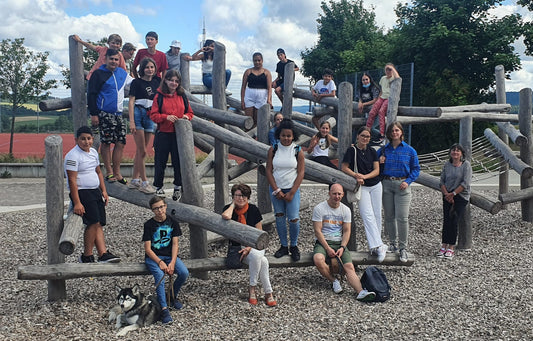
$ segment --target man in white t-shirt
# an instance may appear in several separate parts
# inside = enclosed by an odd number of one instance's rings
[[[354,268],[349,250],[346,247],[350,238],[351,226],[351,213],[348,207],[340,202],[344,195],[343,187],[339,184],[331,184],[329,191],[329,198],[315,206],[312,218],[316,241],[314,249],[313,261],[319,272],[332,283],[333,291],[339,294],[342,290],[339,280],[331,274],[325,258],[335,258],[341,261],[348,283],[358,294],[356,299],[360,301],[373,301],[375,297],[375,293],[363,289]]]
[[[120,258],[115,256],[107,250],[105,243],[103,228],[106,224],[106,217],[105,206],[109,200],[100,166],[98,152],[92,146],[94,141],[92,130],[86,126],[81,126],[76,133],[76,146],[66,154],[64,162],[64,170],[70,192],[70,198],[72,202],[73,212],[78,215],[82,216],[83,222],[86,226],[84,233],[84,251],[79,258],[80,263],[91,263],[95,261],[92,250],[96,247],[99,255],[98,262],[108,262],[115,263],[120,261]]]

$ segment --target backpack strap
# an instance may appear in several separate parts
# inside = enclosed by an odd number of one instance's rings
[[[163,100],[163,95],[160,93],[158,93],[157,96],[157,102],[160,114],[162,112]]]
[[[301,150],[301,146],[300,145],[296,145],[295,150],[295,158],[298,159],[298,154]],[[278,143],[275,143],[273,146],[273,157],[274,157],[276,152],[278,149]]]

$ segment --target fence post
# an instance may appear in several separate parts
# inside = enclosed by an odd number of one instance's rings
[[[184,59],[189,56],[189,53],[182,53],[180,59],[181,57],[180,65],[181,83],[182,87],[188,91],[190,91],[190,65],[189,60]]]
[[[46,178],[46,204],[47,226],[47,252],[48,264],[55,264],[64,263],[65,257],[59,250],[59,242],[63,228],[64,194],[64,178],[62,157],[63,153],[62,142],[62,138],[57,135],[52,135],[45,138],[45,156]],[[66,289],[65,280],[48,280],[48,301],[54,301],[66,298]]]
[[[457,249],[470,250],[472,245],[472,233],[471,210],[470,202],[468,203],[461,219],[458,224],[458,236]],[[465,116],[460,121],[460,128],[459,141],[466,151],[465,159],[471,161],[472,155],[472,136],[473,120],[471,116]]]
[[[229,198],[228,163],[228,146],[217,139],[215,139],[215,144],[214,148],[215,152],[215,189],[214,208],[216,213],[222,213],[222,210],[226,202]],[[224,45],[216,41],[215,45],[213,65],[213,78],[212,91],[213,107],[222,110],[227,110],[225,91],[226,73],[225,62],[226,50]],[[225,128],[225,124],[220,126]]]
[[[72,109],[73,125],[74,133],[82,126],[87,125],[87,105],[83,59],[83,46],[73,39],[73,34],[69,38],[69,52],[71,93]]]
[[[289,62],[285,65],[284,82],[283,98],[282,109],[282,113],[285,118],[291,118],[292,113],[293,101],[293,88],[295,75],[294,66],[294,62]]]
[[[182,177],[182,202],[188,204],[200,207],[204,206],[203,200],[204,194],[198,175],[196,168],[196,161],[194,147],[193,131],[191,123],[183,118],[174,123],[175,128],[180,162],[180,170]],[[207,231],[199,226],[189,226],[190,236],[190,248],[191,258],[195,259],[208,258],[207,245]],[[208,272],[202,272],[192,273],[195,277],[203,279],[208,279]]]
[[[261,213],[264,214],[272,211],[271,200],[268,181],[267,182],[266,176],[261,174],[261,172],[257,172],[257,205]],[[269,124],[271,121],[270,106],[268,103],[259,108],[257,116],[257,141],[262,143],[269,144],[268,136],[269,130]]]
[[[351,83],[347,82],[343,82],[339,84],[338,91],[338,96],[339,100],[338,105],[337,125],[338,139],[338,159],[339,161],[338,168],[341,169],[342,160],[347,150],[351,145],[352,141],[352,124],[353,102],[353,87]],[[347,205],[351,212],[352,219],[350,239],[347,248],[355,252],[357,250],[356,227],[354,216],[354,203],[347,200],[347,194],[346,192],[342,202]]]
[[[527,144],[522,144],[520,147],[520,157],[522,161],[529,165],[532,165],[532,148],[531,150],[532,142],[531,140],[532,136],[532,125],[531,121],[532,117],[532,101],[533,97],[531,88],[525,88],[520,91],[519,104],[519,130],[527,139]],[[522,221],[533,222],[533,199],[529,199],[521,201]],[[533,179],[530,177],[521,177],[520,181],[521,189],[525,189],[533,186]]]
[[[503,65],[497,65],[495,68],[496,90],[496,96],[497,104],[501,104],[506,103],[505,78],[505,73]],[[503,194],[508,193],[509,189],[509,167],[507,162],[502,161],[500,165],[499,186],[499,194]],[[509,141],[508,136],[503,129],[498,129],[498,136],[504,143],[508,145]],[[507,208],[504,204],[502,208]]]

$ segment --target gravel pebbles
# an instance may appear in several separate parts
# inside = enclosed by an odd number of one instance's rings
[[[514,204],[494,216],[472,206],[473,246],[471,251],[459,251],[452,261],[439,260],[433,255],[439,248],[442,215],[440,197],[437,192],[419,187],[413,189],[411,212],[410,252],[414,253],[416,260],[412,267],[381,266],[392,287],[392,299],[385,303],[364,304],[356,301],[354,291],[343,281],[344,291],[337,296],[314,267],[302,268],[271,269],[271,280],[278,306],[270,309],[262,301],[255,307],[247,303],[248,270],[219,271],[210,273],[208,280],[189,279],[179,295],[185,309],[171,312],[174,324],[166,326],[158,324],[130,333],[123,339],[140,340],[321,340],[433,340],[440,339],[503,340],[532,339],[533,298],[533,236],[532,225],[521,221],[520,204]],[[145,293],[153,293],[152,276],[88,278],[66,280],[68,299],[60,302],[47,302],[47,281],[23,281],[15,279],[18,265],[46,264],[46,218],[44,209],[0,214],[0,263],[3,271],[0,275],[0,339],[5,340],[99,340],[116,339],[114,326],[107,323],[107,314],[116,296],[115,285],[128,286],[138,283]],[[144,255],[141,240],[143,222],[151,216],[151,212],[113,199],[108,206],[108,225],[105,230],[107,243],[111,251],[121,256],[123,262],[142,262]],[[312,250],[313,237],[310,208],[326,198],[326,188],[302,188],[302,200],[311,204],[301,215],[300,249],[306,253]],[[180,257],[189,258],[188,228],[184,226],[184,236],[180,240]],[[225,252],[225,243],[210,245],[210,256],[222,256]],[[363,228],[358,228],[357,235],[359,251],[367,249]],[[271,231],[271,242],[266,253],[273,254],[279,245],[275,231]],[[75,262],[81,250],[78,245],[75,254],[67,257],[67,262]],[[212,193],[207,189],[205,203],[212,203]],[[360,218],[356,216],[357,226],[362,226]],[[495,192],[485,192],[495,198]],[[359,276],[365,268],[358,268]]]

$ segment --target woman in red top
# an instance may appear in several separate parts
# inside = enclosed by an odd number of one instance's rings
[[[153,184],[156,188],[156,194],[164,196],[163,184],[164,174],[169,154],[171,155],[172,165],[174,169],[174,188],[173,199],[176,201],[181,198],[181,179],[180,164],[174,124],[179,119],[184,119],[191,120],[193,117],[193,113],[189,105],[186,106],[183,98],[184,94],[184,90],[181,84],[181,75],[175,70],[168,70],[165,74],[157,93],[154,98],[152,107],[149,113],[150,117],[157,125],[154,141],[154,146],[155,156],[154,161],[155,171]],[[157,98],[162,95],[163,101]]]

